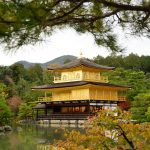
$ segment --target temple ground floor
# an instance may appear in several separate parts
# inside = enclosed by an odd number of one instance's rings
[[[38,103],[33,109],[36,116],[36,120],[69,120],[73,122],[74,119],[75,121],[82,120],[86,120],[90,117],[94,115],[98,110],[105,109],[111,109],[113,110],[117,108],[117,106],[122,102],[114,101],[110,101],[104,100],[106,101],[98,100],[77,100],[75,101],[64,101],[46,102]]]

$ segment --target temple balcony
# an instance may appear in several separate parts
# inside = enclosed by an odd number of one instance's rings
[[[52,101],[52,97],[38,97],[38,102],[51,102]]]
[[[38,101],[36,101],[40,103],[42,102],[46,102],[59,101],[57,100],[53,97],[38,97]],[[80,100],[84,100],[84,98],[78,97],[68,96],[70,97],[67,96],[66,97],[62,97],[62,98],[58,100],[60,101],[67,101],[65,100],[70,101],[71,101],[79,99]],[[124,96],[119,96],[118,99],[115,100],[119,101],[125,101],[128,99]],[[114,99],[113,98],[109,99],[105,99],[101,98],[103,99],[100,98],[98,99],[94,99],[97,100],[103,100],[103,101],[107,100],[110,101],[108,100],[112,101],[110,100],[114,101]]]
[[[64,77],[58,76],[54,76],[54,83],[71,82],[74,81],[88,81],[101,82],[108,83],[108,77],[106,76],[85,76],[84,74],[80,76],[62,76]]]
[[[118,101],[126,101],[127,99],[127,97],[125,96],[118,96]]]

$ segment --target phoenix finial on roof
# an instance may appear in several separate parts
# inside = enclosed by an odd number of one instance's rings
[[[79,59],[83,58],[83,53],[81,51],[79,58]]]

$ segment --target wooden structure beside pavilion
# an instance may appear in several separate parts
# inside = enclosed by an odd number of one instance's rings
[[[128,89],[129,87],[125,86],[117,85],[109,83],[108,78],[101,73],[111,71],[115,68],[113,67],[109,67],[100,65],[93,62],[85,58],[81,58],[72,61],[66,64],[58,66],[49,66],[47,71],[55,72],[54,83],[49,85],[45,85],[37,86],[33,87],[32,90],[38,90],[43,91],[43,96],[45,92],[45,96],[39,97],[37,105],[33,109],[37,111],[36,119],[39,120],[83,120],[94,114],[96,110],[105,109],[109,108],[110,109],[114,109],[121,103],[126,101],[126,98],[124,94]],[[47,93],[51,93],[51,97],[47,97]]]

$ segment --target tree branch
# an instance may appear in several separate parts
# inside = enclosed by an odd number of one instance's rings
[[[134,145],[132,141],[127,138],[129,137],[127,137],[125,132],[119,124],[118,123],[117,128],[118,126],[121,131],[121,134],[124,138],[126,141],[130,146],[133,150],[137,150],[136,149],[134,146]]]
[[[118,19],[118,21],[125,23],[129,23],[129,21],[125,20],[124,20],[121,18],[120,17],[116,12],[116,16]]]
[[[142,21],[144,22],[150,17],[150,13],[147,13],[145,17],[143,17]]]
[[[83,0],[77,4],[74,8],[60,16],[50,19],[47,21],[52,21],[60,19],[65,17],[72,13],[76,10],[83,4],[85,0]]]
[[[98,0],[98,1],[106,6],[112,7],[120,9],[125,10],[137,11],[150,12],[150,5],[144,6],[140,6],[128,5],[114,2],[105,0]]]
[[[122,10],[119,9],[117,9],[113,11],[105,14],[101,16],[95,17],[95,20],[106,18],[116,14],[120,11]]]

